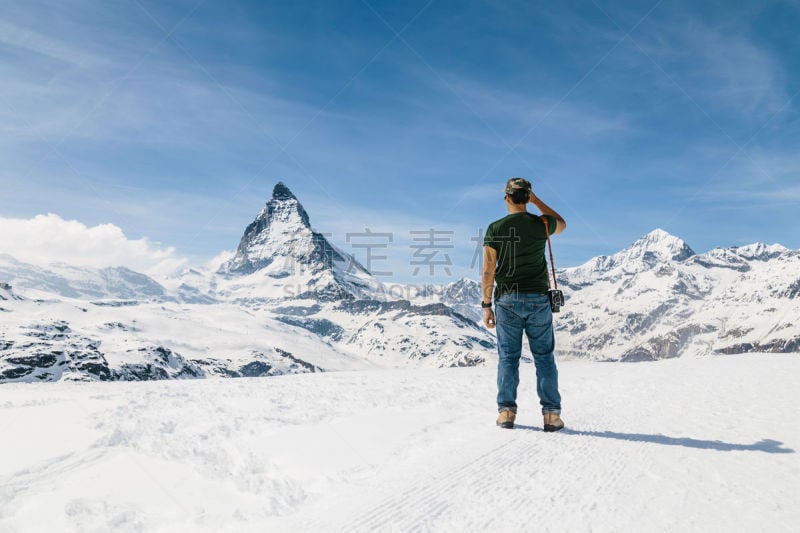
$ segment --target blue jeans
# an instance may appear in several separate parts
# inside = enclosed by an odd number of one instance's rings
[[[555,342],[552,324],[552,313],[547,295],[535,293],[509,293],[501,296],[495,303],[495,312],[498,352],[499,356],[497,380],[498,392],[497,400],[498,409],[509,408],[516,411],[517,388],[519,383],[519,365],[522,347],[522,336],[524,331],[528,339],[536,370],[537,390],[543,413],[561,413],[561,400],[558,388],[558,374],[554,357]]]

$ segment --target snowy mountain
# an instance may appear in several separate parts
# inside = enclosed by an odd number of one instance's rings
[[[0,380],[124,380],[252,376],[413,365],[440,366],[469,366],[483,363],[494,349],[494,337],[478,324],[441,302],[415,302],[388,298],[380,283],[351,256],[343,253],[312,228],[306,210],[286,186],[278,182],[269,201],[245,231],[235,255],[215,272],[191,269],[160,284],[125,269],[83,269],[61,265],[42,269],[4,257],[6,267],[0,274],[27,289],[37,298],[12,304],[4,322],[0,323]]]
[[[578,288],[585,283],[589,284],[599,279],[610,279],[617,280],[627,275],[650,270],[661,264],[666,264],[687,259],[695,255],[694,251],[681,239],[670,234],[659,228],[639,239],[630,246],[619,252],[610,256],[599,256],[578,267],[565,270],[569,278],[562,283]]]
[[[567,302],[556,322],[560,355],[597,360],[642,361],[676,357],[688,352],[703,354],[755,352],[800,352],[800,298],[800,253],[777,245],[754,244],[732,248],[717,248],[703,254],[695,254],[684,241],[661,230],[655,230],[617,254],[595,258],[578,267],[558,271],[559,285],[564,289]]]
[[[101,268],[81,267],[62,264],[52,264],[45,267],[41,267],[22,262],[7,254],[0,253],[0,279],[5,280],[17,288],[45,292],[71,298],[94,299],[129,299],[144,300],[165,297],[165,288],[148,276],[123,267]]]
[[[307,213],[296,197],[283,183],[279,182],[274,188],[272,197],[250,225],[245,230],[234,257],[219,267],[218,273],[239,287],[247,286],[246,298],[252,298],[255,293],[271,298],[310,296],[317,299],[334,300],[342,298],[364,296],[376,291],[380,284],[352,255],[345,254],[326,239],[324,235],[313,230]]]

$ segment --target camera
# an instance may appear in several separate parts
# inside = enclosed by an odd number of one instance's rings
[[[554,313],[560,312],[560,308],[564,305],[564,297],[562,291],[556,289],[552,289],[548,292],[551,309]]]

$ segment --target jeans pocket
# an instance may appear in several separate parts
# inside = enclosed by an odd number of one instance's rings
[[[495,302],[495,313],[498,325],[502,323],[507,323],[518,320],[520,315],[519,310],[514,301],[506,301],[500,300]]]
[[[495,303],[496,307],[499,307],[509,311],[513,311],[514,310],[514,306],[513,302],[509,302],[500,300],[496,300]]]
[[[531,303],[526,309],[528,313],[528,317],[532,324],[538,327],[541,327],[551,325],[553,317],[551,308],[549,301]]]

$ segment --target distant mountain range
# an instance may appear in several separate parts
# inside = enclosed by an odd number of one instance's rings
[[[580,267],[561,270],[559,275],[568,303],[556,323],[562,355],[600,360],[645,361],[675,357],[688,353],[700,355],[752,352],[799,352],[800,346],[800,252],[777,245],[754,244],[730,248],[719,248],[697,255],[684,241],[661,230],[655,230],[617,254],[595,258]]]
[[[275,375],[289,373],[415,365],[462,366],[481,364],[495,357],[495,336],[480,325],[480,283],[465,278],[446,285],[418,288],[412,300],[396,299],[352,256],[341,251],[311,227],[309,215],[291,191],[278,182],[268,203],[245,230],[234,257],[212,272],[191,269],[161,282],[123,267],[99,269],[61,265],[37,268],[0,253],[0,381],[69,380],[124,380]],[[649,361],[691,354],[800,351],[800,251],[760,243],[697,254],[682,240],[658,228],[615,255],[597,257],[580,266],[556,272],[567,303],[555,319],[558,356],[603,361]]]

